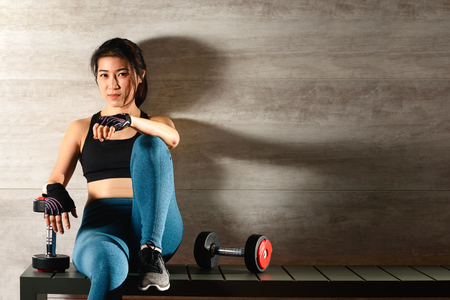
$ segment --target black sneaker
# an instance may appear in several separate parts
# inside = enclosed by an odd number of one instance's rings
[[[138,254],[139,264],[139,290],[145,291],[152,286],[156,287],[160,291],[164,291],[168,290],[170,286],[169,277],[170,275],[168,271],[164,260],[161,253],[154,249],[154,244],[150,242],[147,242],[147,247],[140,250]]]

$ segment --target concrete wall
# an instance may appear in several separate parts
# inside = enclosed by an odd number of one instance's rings
[[[2,115],[0,193],[0,266],[0,299],[19,299],[19,276],[30,263],[32,254],[44,252],[44,225],[42,217],[32,212],[31,204],[50,174],[65,130],[72,120],[89,116],[103,108],[104,102],[89,71],[88,61],[93,50],[105,40],[118,36],[134,40],[143,48],[150,74],[150,96],[143,109],[153,115],[168,115],[173,119],[182,137],[179,147],[173,150],[178,201],[185,223],[184,240],[172,263],[194,263],[192,252],[195,236],[204,229],[216,231],[225,245],[242,246],[251,233],[267,234],[274,246],[273,264],[450,264],[449,216],[450,110],[450,1],[403,0],[367,1],[351,0],[325,1],[256,0],[212,1],[201,0],[175,1],[66,1],[2,0],[0,4],[0,103]],[[68,188],[81,212],[86,196],[86,184],[79,167]],[[73,228],[58,240],[58,252],[71,255],[79,220],[72,219]],[[240,260],[223,258],[221,263],[244,263]]]

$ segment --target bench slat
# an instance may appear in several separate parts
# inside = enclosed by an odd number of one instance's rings
[[[408,266],[392,265],[394,266],[380,266],[380,269],[381,268],[402,281],[432,281],[434,280],[428,277]]]
[[[381,269],[376,266],[348,266],[349,270],[350,269],[361,277],[366,281],[398,281],[398,279],[397,279]]]
[[[326,266],[323,265],[315,267],[325,276],[333,282],[334,281],[363,281],[363,279],[362,279],[356,275],[344,266]]]
[[[187,271],[187,267],[186,265],[176,264],[167,264],[167,267],[170,274],[170,280],[184,280],[188,281],[189,280],[189,276]]]
[[[293,280],[289,275],[281,266],[275,265],[270,265],[267,270],[263,273],[259,274],[258,275],[261,281],[293,281]]]
[[[411,266],[415,269],[429,276],[438,281],[450,281],[450,270],[447,269],[440,266],[432,265],[422,265],[418,266]]]
[[[256,275],[252,273],[249,272],[247,268],[243,265],[220,265],[219,267],[222,273],[227,281],[258,281],[258,279]]]
[[[217,267],[209,270],[206,270],[202,269],[196,265],[188,265],[188,269],[190,274],[190,277],[192,281],[197,281],[201,280],[210,281],[222,281],[224,280],[220,271]]]
[[[295,281],[328,281],[328,279],[323,276],[319,271],[312,266],[300,265],[289,265],[287,266],[283,266],[289,274],[293,277]]]

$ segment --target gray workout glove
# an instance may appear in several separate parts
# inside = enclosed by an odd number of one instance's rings
[[[46,198],[45,205],[45,209],[44,213],[50,215],[60,215],[64,212],[70,212],[75,206],[74,202],[63,185],[59,183],[52,184],[47,184],[47,194],[42,195]]]
[[[100,125],[112,127],[114,127],[116,131],[119,131],[124,129],[130,126],[131,124],[131,118],[129,114],[125,113],[126,114],[118,114],[111,116],[105,116],[100,118],[97,122]]]

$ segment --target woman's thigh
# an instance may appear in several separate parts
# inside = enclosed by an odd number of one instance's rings
[[[88,205],[84,211],[82,223],[78,232],[73,253],[73,261],[76,268],[92,280],[98,277],[108,277],[113,285],[119,284],[125,279],[128,272],[129,249],[127,244],[131,212],[132,199],[101,199],[93,202]]]

